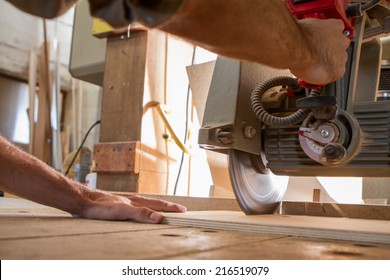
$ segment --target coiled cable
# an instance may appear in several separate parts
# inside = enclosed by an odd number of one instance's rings
[[[264,94],[270,89],[277,86],[289,86],[292,90],[296,90],[300,88],[300,86],[295,78],[284,76],[280,77],[276,77],[265,81],[258,85],[251,95],[251,103],[252,109],[258,119],[269,126],[281,128],[282,127],[288,127],[298,123],[302,121],[306,118],[310,111],[310,109],[300,109],[290,115],[282,117],[275,116],[270,114],[266,110],[263,106],[262,99]]]

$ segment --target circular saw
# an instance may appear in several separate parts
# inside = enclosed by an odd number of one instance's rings
[[[299,18],[305,18],[305,7],[313,14],[321,18],[340,17],[345,23],[348,36],[351,40],[345,74],[340,80],[327,85],[311,85],[297,79],[286,70],[274,69],[263,65],[219,57],[216,62],[207,99],[198,141],[201,147],[228,155],[230,180],[237,200],[243,211],[248,214],[263,214],[275,212],[285,193],[289,176],[390,177],[390,124],[390,102],[380,97],[377,93],[390,90],[388,83],[380,82],[388,79],[390,65],[386,64],[388,60],[382,61],[382,51],[390,45],[379,39],[389,33],[390,19],[389,10],[383,5],[364,11],[364,5],[345,0],[333,1],[286,1],[291,11]],[[321,9],[321,13],[313,13],[316,8]]]

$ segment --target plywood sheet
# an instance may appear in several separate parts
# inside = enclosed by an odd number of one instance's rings
[[[318,217],[302,216],[270,215],[258,215],[248,216],[241,212],[231,211],[195,211],[184,213],[167,213],[165,222],[170,225],[183,226],[190,226],[220,230],[232,230],[261,233],[270,234],[277,234],[339,240],[358,242],[370,242],[375,243],[390,244],[390,221],[376,220],[370,220],[343,218]]]
[[[367,219],[390,220],[390,206],[384,205],[348,204],[330,203],[301,202],[287,202],[282,202],[281,213],[287,215],[302,215],[315,216],[338,217],[346,217],[360,219]]]

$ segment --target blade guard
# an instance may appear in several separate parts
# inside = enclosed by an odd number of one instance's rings
[[[329,18],[339,19],[343,20],[345,27],[345,32],[350,39],[354,38],[354,22],[355,18],[348,18],[346,12],[346,7],[350,4],[351,0],[285,0],[292,14],[298,19],[312,18],[325,19],[331,19]]]

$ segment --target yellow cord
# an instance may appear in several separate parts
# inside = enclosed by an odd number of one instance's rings
[[[150,108],[155,107],[164,124],[171,135],[172,138],[179,148],[185,153],[191,156],[191,152],[189,148],[179,139],[174,130],[168,119],[168,117],[166,112],[168,111],[166,105],[160,103],[155,101],[151,101],[144,105],[143,113],[144,113]]]

